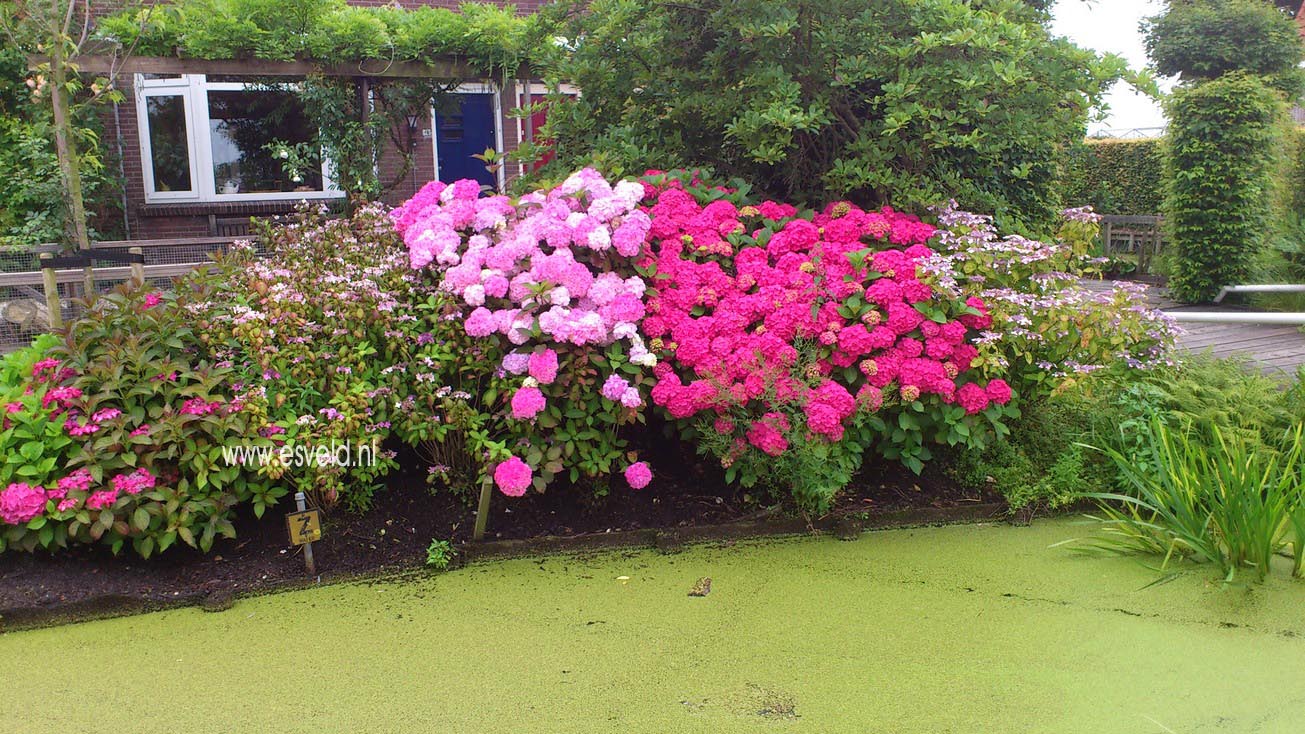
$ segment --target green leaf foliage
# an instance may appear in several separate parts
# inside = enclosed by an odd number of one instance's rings
[[[1305,52],[1296,23],[1286,11],[1262,0],[1186,0],[1170,3],[1166,13],[1147,19],[1144,24],[1146,48],[1157,72],[1165,76],[1179,76],[1185,81],[1214,79],[1230,72],[1240,70],[1270,78],[1272,85],[1290,96],[1299,95],[1305,80],[1298,66],[1305,58]]]
[[[956,198],[964,208],[995,212],[1002,225],[1035,227],[1049,222],[1060,200],[1055,185],[1060,152],[1083,136],[1090,109],[1124,70],[1116,58],[1104,60],[1048,33],[1046,13],[1034,5],[1006,0],[889,0],[867,3],[856,0],[710,0],[697,4],[600,0],[561,3],[544,10],[562,40],[546,64],[550,80],[576,84],[585,94],[565,104],[554,102],[543,137],[557,140],[558,156],[544,177],[590,163],[611,175],[640,174],[644,169],[700,165],[757,183],[765,195],[805,204],[847,197],[859,205],[916,208]]]
[[[97,30],[104,39],[135,47],[137,54],[213,59],[313,60],[330,63],[366,61],[433,61],[455,56],[487,69],[514,67],[526,59],[537,35],[532,33],[535,22],[531,16],[518,16],[512,6],[468,2],[456,12],[447,8],[352,7],[343,0],[178,0],[170,3],[131,8],[101,21]]]
[[[1245,283],[1254,257],[1263,247],[1271,231],[1277,175],[1280,170],[1286,109],[1282,96],[1257,76],[1236,71],[1205,83],[1177,88],[1168,103],[1168,114],[1171,121],[1165,171],[1167,190],[1164,212],[1176,255],[1169,287],[1179,299],[1195,302],[1211,299],[1223,285]]]
[[[1114,215],[1153,215],[1160,212],[1163,202],[1163,140],[1157,139],[1088,140],[1071,148],[1066,156],[1063,183],[1063,198],[1076,206],[1091,205],[1098,213]]]

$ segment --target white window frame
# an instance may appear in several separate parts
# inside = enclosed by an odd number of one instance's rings
[[[195,152],[196,143],[194,130],[192,96],[189,92],[189,85],[173,79],[143,81],[138,78],[136,88],[139,139],[142,153],[142,171],[147,202],[194,201],[199,199],[199,180]],[[154,168],[147,106],[149,97],[174,97],[180,97],[182,101],[188,151],[188,159],[191,189],[184,191],[159,191],[155,189]]]
[[[209,115],[208,91],[256,91],[261,85],[236,82],[207,82],[206,75],[182,75],[176,78],[146,79],[137,74],[135,81],[137,113],[146,203],[191,202],[211,203],[332,199],[344,195],[330,177],[330,162],[323,155],[322,166],[323,190],[307,192],[257,192],[221,193],[213,174],[212,145]],[[150,96],[182,96],[185,104],[192,190],[185,192],[156,191],[154,183],[152,155],[146,101]],[[294,84],[287,84],[286,88],[294,88]]]
[[[543,98],[553,89],[548,85],[542,82],[531,82],[530,88],[532,104]],[[515,102],[515,107],[519,109],[525,106],[525,82],[517,81],[514,86]],[[561,84],[556,87],[558,92],[576,98],[581,96],[580,90],[577,86],[569,84]],[[525,140],[525,120],[519,116],[515,121],[518,145]],[[517,162],[517,175],[525,175],[527,172],[526,163]],[[531,131],[537,139],[538,129]]]
[[[500,153],[504,151],[503,132],[502,95],[497,84],[493,82],[466,82],[459,85],[449,93],[478,94],[490,94],[492,98],[492,109],[494,120],[494,130],[495,150]],[[435,180],[440,180],[439,146],[437,117],[435,105],[431,104],[429,111],[431,128],[432,152]],[[496,181],[499,191],[504,190],[506,179],[506,166],[500,166],[496,174]]]

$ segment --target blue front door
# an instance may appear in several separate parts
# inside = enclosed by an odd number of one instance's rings
[[[448,95],[444,104],[436,110],[436,133],[439,179],[447,183],[462,179],[474,179],[485,185],[496,186],[495,178],[486,170],[484,162],[471,156],[484,153],[487,148],[496,148],[495,124],[492,93],[459,93]]]

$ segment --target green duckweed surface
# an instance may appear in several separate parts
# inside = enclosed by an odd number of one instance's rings
[[[0,636],[0,731],[152,733],[443,732],[844,732],[893,734],[959,732],[1153,733],[1305,731],[1305,584],[1278,574],[1264,585],[1223,587],[1208,569],[1191,570],[1166,583],[1134,559],[1086,557],[1049,545],[1088,531],[1062,519],[1028,527],[972,526],[870,532],[856,542],[803,538],[696,547],[680,553],[623,552],[491,562],[414,580],[348,584],[244,600],[220,614],[186,609]],[[713,578],[710,596],[691,598],[686,593],[703,575]]]

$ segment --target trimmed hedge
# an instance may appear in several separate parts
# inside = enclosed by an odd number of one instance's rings
[[[1120,215],[1154,215],[1161,210],[1163,199],[1163,165],[1162,140],[1158,138],[1146,139],[1088,139],[1067,153],[1062,182],[1063,201],[1070,206],[1092,205],[1098,213]]]
[[[1278,176],[1283,158],[1285,102],[1261,77],[1235,72],[1201,84],[1176,88],[1168,104],[1170,126],[1165,178],[1168,182],[1164,213],[1176,256],[1169,284],[1173,294],[1182,301],[1195,302],[1210,300],[1224,284],[1246,282],[1254,258],[1263,248],[1274,227],[1274,205],[1281,192]]]

